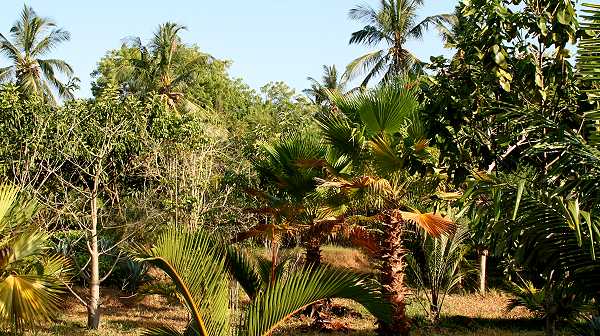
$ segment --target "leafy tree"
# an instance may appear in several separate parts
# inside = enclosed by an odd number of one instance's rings
[[[31,7],[24,6],[20,20],[13,24],[10,30],[12,41],[0,33],[0,52],[10,59],[11,65],[0,69],[0,82],[14,79],[21,92],[26,95],[37,95],[50,102],[56,102],[53,92],[55,89],[60,98],[73,99],[73,92],[77,79],[72,78],[73,70],[69,64],[62,60],[49,58],[43,58],[61,43],[70,40],[70,34],[66,31],[56,27],[55,23],[50,19],[38,16]],[[57,75],[62,74],[69,77],[69,83],[63,83]]]
[[[383,81],[388,81],[401,74],[422,74],[424,63],[408,50],[404,46],[409,39],[420,39],[429,25],[441,25],[451,22],[453,16],[447,15],[437,15],[428,17],[417,23],[417,11],[423,4],[423,0],[379,0],[379,6],[375,9],[367,5],[361,5],[350,10],[349,15],[351,19],[365,22],[367,25],[362,29],[353,33],[349,44],[364,44],[368,46],[377,46],[383,43],[386,48],[374,51],[357,58],[349,64],[346,71],[349,77],[352,78],[363,73],[367,74],[361,85],[366,86],[373,78],[383,75]]]
[[[563,124],[565,128],[577,128],[576,113],[578,90],[570,60],[569,45],[577,40],[577,22],[572,1],[560,1],[540,2],[523,0],[516,3],[512,1],[483,1],[473,0],[461,2],[456,10],[456,19],[448,45],[458,50],[452,59],[434,58],[432,67],[437,73],[425,87],[426,105],[424,121],[434,143],[441,151],[442,163],[454,177],[456,182],[461,182],[473,171],[484,171],[491,173],[498,169],[514,169],[521,154],[534,144],[539,135],[529,133],[543,131],[543,128],[530,129],[531,120],[522,116],[536,113]],[[538,158],[526,164],[539,166],[546,159]]]

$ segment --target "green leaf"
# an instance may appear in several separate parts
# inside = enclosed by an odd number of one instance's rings
[[[525,181],[520,181],[519,185],[518,183],[518,187],[515,205],[512,217],[512,221],[516,219],[524,189],[525,189]]]

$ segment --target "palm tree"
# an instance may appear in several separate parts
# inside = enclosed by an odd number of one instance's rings
[[[56,101],[52,91],[56,90],[61,98],[72,99],[74,86],[61,82],[56,75],[61,74],[69,77],[69,83],[72,83],[73,70],[69,64],[62,60],[49,58],[44,58],[61,43],[70,40],[70,34],[66,31],[56,27],[55,23],[50,19],[38,16],[31,7],[25,6],[22,11],[20,20],[13,24],[10,30],[11,40],[0,33],[0,52],[9,59],[12,64],[6,67],[0,68],[0,82],[15,80],[24,95],[36,95],[42,97],[46,100],[52,102]]]
[[[182,42],[179,36],[180,32],[186,30],[186,27],[172,22],[168,22],[160,25],[148,45],[143,45],[140,38],[135,38],[130,41],[131,47],[137,50],[137,55],[129,60],[118,70],[117,80],[125,84],[127,90],[133,94],[146,95],[151,93],[158,94],[166,105],[174,110],[179,105],[186,110],[196,109],[195,104],[186,98],[185,88],[194,78],[199,67],[213,60],[210,56],[205,54],[196,55],[188,60],[182,52]]]
[[[346,72],[350,78],[365,73],[367,74],[362,83],[364,87],[375,77],[383,75],[383,80],[387,81],[400,74],[420,74],[423,70],[424,63],[420,60],[410,51],[404,47],[409,40],[422,38],[424,32],[431,25],[440,26],[451,21],[453,16],[445,14],[428,17],[417,23],[417,11],[423,4],[423,0],[380,0],[379,7],[375,9],[367,5],[360,5],[350,10],[349,15],[351,19],[366,22],[366,26],[360,30],[353,33],[350,40],[350,44],[362,44],[373,47],[385,43],[385,48],[374,51],[359,57],[349,64]]]
[[[416,242],[419,246],[407,258],[409,268],[416,292],[416,299],[427,314],[432,324],[438,326],[445,297],[458,287],[467,273],[461,270],[461,265],[464,261],[464,256],[466,252],[465,244],[470,235],[466,225],[459,225],[456,232],[452,235],[435,238],[417,233]]]
[[[307,78],[311,84],[310,88],[304,90],[304,93],[310,97],[313,102],[318,105],[330,105],[329,96],[329,92],[341,93],[345,93],[346,85],[347,84],[345,76],[340,76],[335,65],[329,66],[323,64],[323,74],[321,82],[312,77]]]
[[[0,189],[0,234],[3,238],[0,247],[0,325],[9,326],[16,332],[20,332],[29,327],[33,327],[49,321],[57,315],[61,298],[63,278],[66,264],[65,259],[61,257],[47,257],[43,255],[43,251],[48,248],[48,236],[43,232],[29,226],[27,222],[35,212],[35,204],[31,202],[21,202],[19,196],[18,189],[12,186],[2,185]]]
[[[149,248],[137,246],[131,249],[137,261],[147,262],[163,270],[172,279],[190,312],[191,319],[184,334],[169,327],[157,328],[144,333],[149,336],[166,336],[199,335],[205,336],[230,335],[231,319],[236,313],[230,311],[229,293],[230,279],[238,281],[251,300],[242,313],[243,321],[236,334],[252,336],[270,335],[283,322],[306,307],[320,300],[337,297],[351,299],[359,303],[377,317],[385,319],[389,316],[389,307],[383,299],[381,291],[368,276],[331,268],[321,267],[293,270],[281,273],[275,281],[265,286],[259,271],[243,251],[233,250],[210,234],[200,231],[194,232],[178,229],[170,229],[159,237],[155,246]]]
[[[347,96],[333,95],[332,99],[339,112],[318,116],[318,122],[322,129],[324,139],[341,155],[352,158],[353,174],[341,174],[323,183],[321,188],[332,188],[360,202],[363,214],[348,216],[346,222],[365,223],[376,229],[353,230],[354,241],[364,246],[378,258],[382,284],[393,307],[392,323],[380,322],[379,332],[384,335],[407,335],[410,329],[406,313],[405,296],[409,293],[404,280],[406,264],[403,238],[409,222],[415,223],[435,237],[453,230],[453,223],[436,214],[419,211],[411,200],[411,194],[419,194],[419,189],[425,190],[424,194],[429,194],[439,186],[439,177],[426,177],[418,173],[431,169],[425,163],[432,159],[427,147],[428,142],[423,136],[424,132],[420,123],[417,102],[413,92],[400,82],[383,86],[374,90]]]

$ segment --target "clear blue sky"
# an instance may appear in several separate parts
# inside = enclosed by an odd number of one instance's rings
[[[6,35],[12,24],[18,17],[24,3],[33,7],[39,15],[52,18],[62,27],[71,32],[71,41],[60,46],[52,55],[69,61],[82,81],[79,96],[90,96],[90,75],[100,58],[109,50],[120,46],[122,37],[139,36],[146,40],[161,22],[172,21],[188,26],[188,31],[181,35],[186,43],[197,44],[202,50],[219,58],[234,61],[230,71],[232,76],[241,78],[252,87],[257,89],[269,81],[284,81],[297,90],[308,87],[307,76],[320,77],[322,64],[336,64],[341,70],[353,59],[368,50],[363,47],[347,45],[350,34],[361,27],[360,23],[349,20],[347,16],[348,10],[358,4],[365,3],[375,5],[379,0],[307,0],[301,1],[279,0],[239,0],[235,1],[179,0],[162,1],[110,0],[91,1],[85,0],[33,0],[27,1],[3,0],[0,16],[0,31]],[[423,59],[446,53],[438,36],[433,31],[424,36],[423,40],[407,46]],[[452,12],[458,0],[426,0],[421,15],[425,16],[434,14]],[[6,61],[0,58],[0,65]]]

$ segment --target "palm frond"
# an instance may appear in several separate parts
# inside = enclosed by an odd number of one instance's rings
[[[321,268],[310,268],[304,271],[291,274],[283,280],[279,281],[258,296],[247,309],[245,325],[249,336],[268,335],[283,322],[297,312],[318,301],[330,298],[348,298],[356,301],[361,304],[374,315],[384,321],[388,321],[390,317],[391,307],[386,304],[380,288],[367,276],[346,271],[323,267]]]
[[[229,330],[228,291],[228,281],[224,253],[217,243],[214,238],[203,232],[190,232],[186,230],[171,229],[161,236],[153,248],[147,248],[136,246],[131,248],[135,260],[142,262],[147,262],[165,271],[171,278],[184,298],[193,318],[192,323],[197,326],[201,335],[206,336],[228,335]]]

